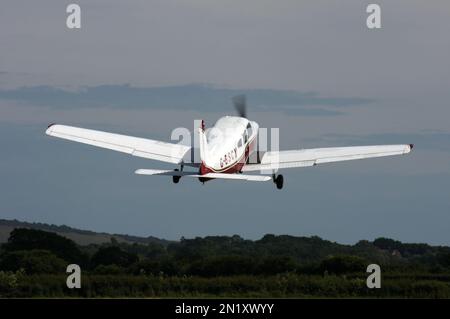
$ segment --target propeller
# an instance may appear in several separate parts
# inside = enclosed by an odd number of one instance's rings
[[[246,96],[244,95],[239,95],[232,98],[232,101],[236,110],[240,117],[246,118],[247,117],[246,106]]]

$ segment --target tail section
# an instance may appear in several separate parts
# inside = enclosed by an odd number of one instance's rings
[[[200,128],[198,129],[199,133],[199,140],[200,158],[202,162],[203,163],[208,162],[208,156],[207,141],[206,137],[204,121],[202,121],[202,124]]]

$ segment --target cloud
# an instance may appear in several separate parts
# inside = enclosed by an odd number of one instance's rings
[[[215,112],[229,109],[231,105],[231,98],[236,95],[246,94],[250,110],[259,111],[281,111],[291,114],[306,116],[334,116],[344,114],[340,109],[352,106],[359,106],[373,103],[373,99],[354,97],[323,97],[314,92],[301,92],[290,90],[258,89],[242,89],[220,88],[207,85],[200,85],[194,84],[177,86],[155,87],[135,87],[127,85],[105,85],[85,87],[75,90],[70,90],[49,86],[41,86],[23,87],[6,90],[0,90],[0,99],[17,101],[29,105],[44,106],[59,109],[86,108],[147,109],[151,108],[162,109],[209,111]]]

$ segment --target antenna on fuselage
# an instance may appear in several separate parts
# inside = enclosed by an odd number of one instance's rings
[[[246,96],[244,95],[239,95],[232,98],[232,101],[236,110],[240,117],[247,118],[246,103]]]

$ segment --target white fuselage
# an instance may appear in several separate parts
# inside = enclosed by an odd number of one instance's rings
[[[240,171],[250,155],[254,151],[254,147],[259,127],[257,123],[241,117],[231,116],[226,116],[219,119],[214,126],[206,131],[206,142],[205,149],[200,170],[201,174],[205,174],[209,172],[218,172],[235,173]]]

